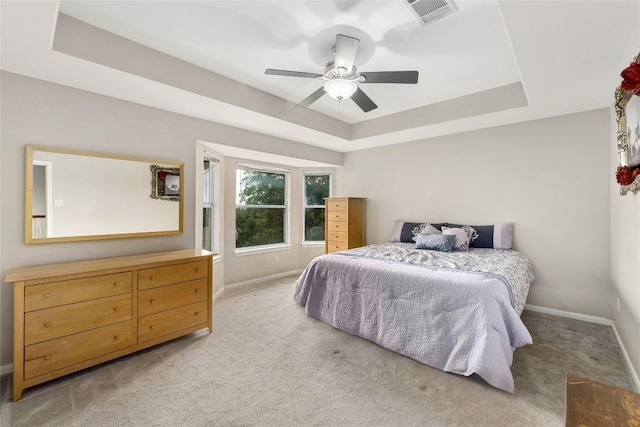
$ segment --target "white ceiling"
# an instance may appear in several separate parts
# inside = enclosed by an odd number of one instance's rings
[[[640,42],[640,1],[573,1],[456,1],[459,11],[432,24],[422,27],[403,0],[391,1],[128,1],[0,2],[2,18],[1,69],[147,105],[342,152],[516,122],[611,106],[621,70],[636,55]],[[365,114],[349,100],[340,104],[326,96],[312,105],[311,111],[299,111],[293,107],[322,84],[317,80],[264,75],[266,67],[322,73],[338,32],[361,39],[356,65],[360,71],[419,70],[419,85],[361,85],[363,89],[380,108]],[[136,64],[132,59],[152,54],[155,62]],[[180,79],[158,71],[182,69]],[[109,32],[136,43],[125,45]],[[76,18],[58,21],[58,12]],[[513,103],[498,99],[512,93]],[[78,28],[76,19],[89,25]],[[58,33],[72,31],[66,39]]]

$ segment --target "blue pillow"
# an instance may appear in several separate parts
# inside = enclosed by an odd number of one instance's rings
[[[421,233],[417,235],[416,244],[415,249],[423,249],[434,250],[444,252],[451,252],[454,243],[455,237],[454,235],[430,234],[423,234]]]

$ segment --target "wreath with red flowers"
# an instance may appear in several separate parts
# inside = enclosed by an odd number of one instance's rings
[[[640,96],[640,63],[635,62],[630,64],[630,66],[626,68],[622,71],[621,76],[623,80],[621,84],[621,88],[636,95]]]

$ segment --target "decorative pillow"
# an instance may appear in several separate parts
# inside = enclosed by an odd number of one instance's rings
[[[453,251],[468,251],[471,239],[471,235],[468,230],[461,228],[456,228],[442,227],[442,235],[451,235],[455,236],[453,247]]]
[[[455,235],[433,234],[429,234],[419,233],[416,237],[416,249],[421,249],[434,250],[444,252],[451,252],[453,247],[454,242],[456,237]]]
[[[477,232],[478,237],[471,241],[470,247],[475,248],[512,249],[513,231],[513,223],[503,223],[499,224],[482,226],[470,226]],[[461,225],[449,224],[450,227],[463,228]]]
[[[413,238],[412,236],[412,241],[416,241],[418,234],[425,234],[429,235],[440,234],[442,233],[441,230],[428,223],[423,223],[416,227],[412,230]]]
[[[399,242],[412,243],[414,242],[413,238],[415,234],[419,233],[421,231],[418,231],[414,234],[413,232],[416,227],[419,227],[429,223],[406,222],[404,221],[396,221],[394,226],[394,230],[390,240],[392,242]],[[430,223],[436,230],[440,230],[441,227],[445,225],[445,223]]]

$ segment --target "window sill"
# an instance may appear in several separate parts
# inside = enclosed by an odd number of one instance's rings
[[[235,254],[238,256],[243,256],[259,254],[277,251],[282,251],[291,249],[291,244],[281,244],[279,245],[272,245],[238,249],[235,250]]]
[[[302,247],[307,248],[323,248],[325,245],[325,241],[310,241],[306,242],[302,242],[301,245]]]
[[[218,254],[215,254],[213,258],[213,262],[214,264],[218,263],[222,260],[223,256]]]

